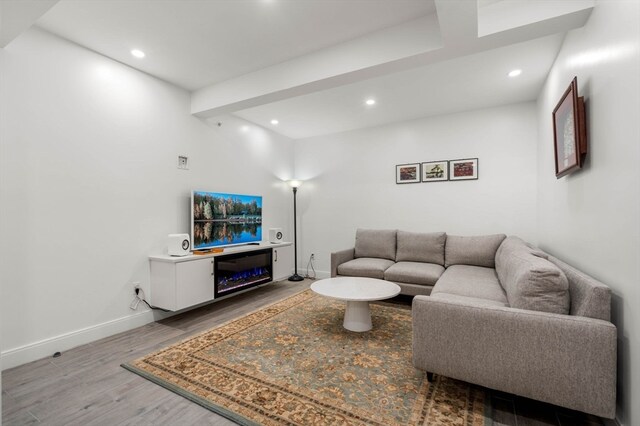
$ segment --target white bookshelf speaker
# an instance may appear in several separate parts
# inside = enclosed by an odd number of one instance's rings
[[[190,249],[191,247],[189,234],[168,234],[168,254],[171,256],[185,256],[190,254]]]
[[[282,229],[280,228],[270,228],[269,231],[269,241],[272,243],[279,243],[283,241],[283,236]]]

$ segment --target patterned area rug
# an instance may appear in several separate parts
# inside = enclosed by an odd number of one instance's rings
[[[372,304],[373,330],[365,333],[353,333],[342,328],[345,303],[327,299],[307,290],[277,303],[122,366],[240,424],[289,425],[467,425],[472,426],[489,424],[485,414],[485,395],[483,391],[466,383],[437,376],[432,384],[427,381],[424,373],[413,368],[411,358],[411,313],[408,307]]]

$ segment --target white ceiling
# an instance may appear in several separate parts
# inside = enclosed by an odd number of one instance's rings
[[[433,12],[435,8],[432,0],[357,0],[173,0],[165,1],[131,0],[124,1],[102,0],[83,1],[75,0],[62,0],[37,22],[40,27],[110,57],[190,90],[197,89],[292,59]],[[144,61],[137,61],[129,53],[132,48],[142,49],[147,55]]]
[[[536,99],[566,32],[585,24],[595,0],[345,0],[127,0],[60,0],[35,22],[39,27],[192,92],[192,113],[205,119],[230,113],[261,126],[296,139],[367,127],[433,115]],[[505,76],[512,68],[522,68],[523,74],[515,80]],[[144,59],[133,58],[129,53],[135,47],[147,53]],[[374,107],[364,106],[364,100],[370,96],[378,100]],[[274,117],[280,122],[276,127],[269,123]]]
[[[236,112],[241,118],[271,128],[270,120],[276,117],[281,122],[277,125],[285,135],[295,139],[375,126],[422,117],[533,100],[538,95],[563,39],[561,33],[543,38],[508,46],[358,82]],[[516,79],[508,78],[508,72],[517,68],[527,70]],[[374,98],[377,102],[373,107],[366,106],[365,99]]]

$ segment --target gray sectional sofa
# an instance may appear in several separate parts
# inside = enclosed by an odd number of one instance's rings
[[[443,233],[417,233],[392,230],[370,230],[358,229],[354,248],[331,254],[331,276],[363,276],[393,281],[401,287],[403,294],[415,296],[412,305],[413,327],[413,363],[419,369],[472,383],[608,418],[615,418],[617,329],[610,321],[611,292],[607,286],[515,236],[493,235],[472,237],[454,236]]]

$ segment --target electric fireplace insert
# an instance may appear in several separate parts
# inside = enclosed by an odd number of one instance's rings
[[[215,285],[214,294],[215,298],[224,296],[269,282],[273,280],[272,269],[272,248],[267,249],[241,253],[217,256],[214,262],[214,271]]]

